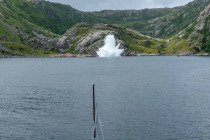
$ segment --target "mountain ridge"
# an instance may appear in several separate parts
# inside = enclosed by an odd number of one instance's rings
[[[68,53],[73,54],[69,56],[81,55],[96,56],[96,50],[103,45],[103,40],[106,34],[113,33],[116,37],[117,41],[122,43],[121,47],[125,49],[124,55],[152,54],[157,55],[180,55],[185,54],[192,55],[192,54],[209,52],[209,36],[208,32],[209,22],[209,15],[206,14],[207,18],[204,18],[205,25],[202,21],[202,24],[206,27],[198,32],[195,27],[200,23],[199,18],[203,16],[199,13],[206,10],[206,13],[210,13],[206,4],[210,2],[210,0],[196,0],[184,6],[172,8],[147,9],[139,10],[127,10],[127,14],[122,10],[115,11],[118,18],[116,18],[116,14],[111,16],[109,15],[114,11],[101,11],[96,13],[78,11],[70,6],[61,4],[48,2],[41,0],[5,0],[0,2],[0,55],[5,54],[9,56],[13,55],[30,56],[45,56],[63,54]],[[192,38],[193,34],[200,35],[199,40],[202,40],[200,44],[193,43],[194,39]],[[140,27],[146,29],[140,32],[138,29],[128,27],[131,23],[135,23]],[[137,14],[146,16],[139,19],[135,18]],[[109,12],[107,17],[103,17],[105,13],[103,12]],[[144,22],[145,26],[138,22]],[[115,22],[111,23],[113,17]],[[171,35],[164,36],[168,33]],[[123,21],[122,17],[126,18]],[[149,33],[144,34],[145,31]],[[148,30],[147,27],[151,27]],[[158,35],[154,35],[155,32]],[[123,26],[127,24],[128,26]]]
[[[63,33],[74,25],[78,23],[86,22],[92,24],[102,23],[107,24],[112,24],[136,30],[146,35],[157,37],[166,37],[175,35],[186,27],[199,16],[200,12],[203,10],[207,3],[210,3],[210,0],[195,0],[183,6],[176,7],[172,8],[159,8],[153,9],[131,10],[108,10],[108,13],[103,11],[95,12],[83,12],[75,9],[70,6],[57,3],[52,3],[47,1],[41,0],[35,0],[31,1],[25,0],[19,0],[18,2],[14,2],[18,0],[3,0],[7,3],[10,3],[10,8],[29,21],[33,23],[51,31],[54,33],[62,35]]]

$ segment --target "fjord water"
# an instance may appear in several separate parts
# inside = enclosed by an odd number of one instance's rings
[[[92,132],[92,80],[96,85],[96,99],[98,103],[98,108],[103,124],[105,139],[110,140],[129,140],[184,139],[210,139],[210,70],[209,57],[163,57],[135,57],[105,58],[28,58],[0,59],[0,139],[12,140],[10,139],[22,140],[26,139],[37,140],[45,140],[49,139],[56,140],[91,140]]]

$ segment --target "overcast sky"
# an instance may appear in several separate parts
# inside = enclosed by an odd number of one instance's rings
[[[74,8],[83,11],[92,11],[109,10],[116,10],[133,9],[138,9],[136,10],[147,8],[160,8],[169,7],[182,6],[194,0],[46,0],[48,1],[61,3],[70,5]]]

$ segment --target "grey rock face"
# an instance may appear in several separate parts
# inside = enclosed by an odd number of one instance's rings
[[[4,15],[0,12],[0,17],[3,17],[4,19]]]
[[[204,29],[205,25],[205,23],[201,23],[196,26],[196,30],[200,31]]]
[[[5,57],[5,56],[2,52],[3,46],[1,45],[1,41],[0,43],[0,58]]]
[[[49,37],[47,37],[41,34],[36,33],[38,32],[33,31],[33,35],[34,33],[35,37],[31,38],[31,43],[32,41],[34,45],[37,46],[38,46],[43,49],[50,49],[48,48],[53,47],[53,45],[56,41],[57,43],[57,40]]]
[[[210,3],[200,14],[199,19],[198,17],[198,21],[200,21],[204,19],[210,15]]]
[[[76,48],[76,51],[80,51],[78,52],[82,53],[86,46],[90,45],[97,41],[102,39],[107,35],[113,32],[109,31],[110,30],[104,30],[106,31],[102,31],[92,32],[87,35],[87,36],[80,39],[78,44]]]
[[[205,26],[206,23],[205,22],[207,17],[210,16],[210,4],[200,13],[200,17],[199,15],[197,22],[198,20],[198,24],[195,27],[195,31],[190,34],[187,40],[188,44],[192,45],[191,46],[191,48],[193,48],[199,51],[203,50],[202,49],[202,43],[204,35],[203,35],[201,31],[205,28],[206,24]]]
[[[57,47],[65,49],[72,48],[74,48],[74,52],[71,53],[78,54],[83,54],[91,56],[97,56],[97,55],[96,51],[101,47],[104,45],[104,38],[109,34],[115,34],[114,29],[116,29],[120,28],[120,27],[102,24],[98,24],[91,26],[85,27],[85,24],[78,24],[78,25],[74,27],[67,31],[64,35],[57,39]],[[78,34],[78,30],[81,30],[81,28],[85,30],[85,29],[92,28],[86,33],[88,34]],[[120,47],[123,48],[125,43],[122,40],[116,39],[116,43],[119,44],[121,44]]]

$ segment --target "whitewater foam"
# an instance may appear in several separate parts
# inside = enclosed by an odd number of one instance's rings
[[[117,44],[116,46],[116,41],[114,35],[111,34],[106,36],[104,42],[106,44],[97,51],[97,55],[100,57],[120,57],[124,50],[125,49],[119,49],[120,45],[121,44]]]

